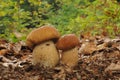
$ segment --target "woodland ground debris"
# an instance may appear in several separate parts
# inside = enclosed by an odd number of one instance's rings
[[[109,38],[104,37],[102,38],[94,38],[92,42],[93,42],[96,47],[96,48],[91,51],[90,54],[87,54],[83,51],[81,51],[81,48],[90,51],[88,50],[92,48],[92,46],[88,48],[87,47],[83,47],[81,46],[79,49],[79,61],[77,66],[76,66],[72,69],[68,67],[61,64],[58,64],[55,68],[51,69],[46,69],[42,67],[39,67],[32,65],[31,58],[32,60],[32,55],[31,50],[20,42],[14,43],[12,43],[0,40],[0,76],[0,80],[120,80],[120,38],[111,39]],[[81,42],[82,45],[87,44],[86,43],[86,39],[82,39]],[[2,53],[1,52],[3,49],[6,50],[8,50],[8,52]],[[90,41],[88,38],[87,43],[91,42]],[[13,46],[17,46],[19,43],[19,47],[15,47]],[[88,44],[85,46],[90,45],[92,44]],[[16,55],[16,51],[18,52]],[[14,47],[14,49],[12,48]],[[7,45],[9,46],[6,46]]]

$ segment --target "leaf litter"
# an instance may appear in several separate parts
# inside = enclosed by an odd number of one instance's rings
[[[32,65],[32,52],[27,46],[26,47],[24,42],[11,43],[5,40],[0,40],[0,80],[120,80],[120,38],[111,39],[109,38],[97,36],[98,37],[88,38],[90,37],[80,39],[80,44],[81,46],[79,48],[79,60],[78,65],[73,68],[69,68],[69,67],[60,63],[54,68],[52,69],[45,69],[45,68]]]

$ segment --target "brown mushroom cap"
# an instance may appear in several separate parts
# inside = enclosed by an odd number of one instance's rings
[[[32,47],[35,45],[36,45],[44,41],[46,41],[52,39],[58,39],[60,36],[60,34],[57,30],[57,29],[51,26],[43,26],[41,27],[36,29],[31,32],[30,33],[27,37],[27,38],[26,42],[27,46]]]
[[[56,47],[61,50],[67,50],[73,48],[78,45],[79,45],[79,41],[78,37],[74,34],[67,34],[65,35],[60,38],[59,39],[57,43],[56,42]]]

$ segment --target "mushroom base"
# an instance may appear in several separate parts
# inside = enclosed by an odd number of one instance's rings
[[[54,43],[52,42],[54,41],[49,41],[45,42],[36,46],[33,51],[33,64],[36,65],[42,66],[46,68],[46,67],[51,68],[58,64],[59,60],[59,55]]]
[[[64,64],[70,67],[73,67],[77,65],[79,59],[78,56],[78,47],[76,47],[69,50],[65,51],[62,52],[62,56],[61,60],[62,64]]]

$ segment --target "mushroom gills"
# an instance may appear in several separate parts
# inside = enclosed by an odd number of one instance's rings
[[[61,60],[62,64],[64,64],[70,67],[75,67],[73,66],[77,65],[79,59],[78,56],[78,47],[75,47],[66,51],[64,51],[62,52],[62,56]]]
[[[36,65],[42,66],[45,67],[50,67],[51,68],[58,64],[59,60],[59,55],[57,50],[53,41],[47,41],[45,42],[40,44],[36,46],[33,50],[33,64]]]

